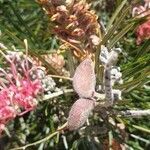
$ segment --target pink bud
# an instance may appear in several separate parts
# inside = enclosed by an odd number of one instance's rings
[[[92,97],[95,91],[96,78],[95,77],[94,68],[92,60],[89,58],[86,59],[81,63],[80,64],[76,69],[73,79],[73,85],[74,89],[78,94],[81,97],[89,98]]]
[[[94,108],[95,102],[95,100],[85,99],[81,98],[79,99],[75,102],[71,108],[70,113],[69,111],[68,124],[68,129],[71,130],[75,130],[81,127],[86,121],[87,120],[90,113]]]

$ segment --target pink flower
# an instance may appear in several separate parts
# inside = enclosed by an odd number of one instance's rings
[[[137,40],[136,41],[137,45],[142,44],[140,43],[146,39],[150,39],[150,20],[148,20],[148,21],[138,26],[136,30]]]
[[[9,93],[9,90],[5,89],[2,89],[0,92],[0,110],[3,106],[4,107],[8,105],[10,105],[10,101],[8,97]]]
[[[150,39],[150,0],[145,0],[145,4],[144,6],[140,5],[138,7],[134,7],[132,11],[132,16],[138,18],[146,17],[147,21],[137,27],[136,32],[137,39],[136,41],[137,45],[139,45],[146,39]]]
[[[39,93],[40,93],[42,88],[41,86],[41,82],[39,80],[31,81],[30,81],[26,79],[20,81],[20,86],[15,89],[14,90],[14,103],[15,103],[26,110],[29,110],[27,109],[31,110],[35,108],[37,104],[37,102],[35,98],[38,94]]]
[[[132,12],[132,16],[138,18],[144,17],[147,16],[147,18],[150,14],[150,0],[145,0],[145,3],[143,7],[143,5],[139,5],[139,6],[133,8]]]
[[[37,71],[37,67],[30,63],[29,65],[29,61],[26,56],[26,58],[18,58],[17,54],[10,53],[11,55],[12,56],[6,55],[0,51],[1,54],[6,58],[6,62],[8,65],[8,67],[4,69],[0,68],[0,80],[1,78],[0,82],[0,133],[2,130],[7,122],[13,119],[18,115],[22,115],[34,109],[37,105],[37,101],[36,99],[39,94],[43,91],[42,86],[40,79],[39,80],[37,76],[34,80],[31,77],[31,70],[36,76]],[[29,67],[30,64],[30,69]]]
[[[13,107],[9,106],[6,106],[0,109],[0,123],[3,123],[7,121],[7,120],[11,120],[10,119],[15,117],[16,115],[16,113]]]
[[[16,112],[14,108],[10,106],[6,106],[2,108],[0,108],[0,135],[1,133],[4,129],[6,123],[11,120],[15,118],[16,116]]]

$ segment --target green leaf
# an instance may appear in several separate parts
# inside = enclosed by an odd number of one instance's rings
[[[122,9],[126,3],[127,1],[128,0],[123,0],[121,4],[120,3],[120,7],[119,5],[118,7],[112,16],[108,23],[107,27],[106,28],[106,32],[110,29],[114,21],[119,14]]]
[[[123,29],[115,35],[113,39],[112,39],[108,45],[109,50],[110,49],[113,48],[114,45],[127,33],[134,25],[134,23],[129,23],[131,24],[128,24],[124,27],[122,27]]]
[[[147,129],[143,127],[135,125],[133,125],[131,126],[139,130],[147,133],[150,134],[150,129]]]

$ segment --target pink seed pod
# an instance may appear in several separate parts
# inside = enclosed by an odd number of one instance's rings
[[[95,100],[85,99],[81,98],[79,99],[75,102],[71,108],[70,113],[69,111],[68,124],[68,128],[70,131],[75,130],[81,127],[86,121],[87,120],[90,113],[94,108],[95,104]]]
[[[94,66],[92,60],[90,58],[86,58],[83,62],[81,62],[79,66],[76,69],[75,73],[73,77],[73,84],[74,90],[78,93],[79,97],[87,98],[91,98],[93,95],[95,91],[96,79],[94,70]]]

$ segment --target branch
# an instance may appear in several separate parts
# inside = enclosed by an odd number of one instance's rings
[[[129,117],[138,117],[150,115],[150,109],[146,109],[148,110],[129,110],[118,112],[117,116],[118,114],[118,116]]]
[[[7,50],[8,48],[2,43],[0,43],[0,49],[3,50]]]
[[[33,143],[31,143],[21,147],[9,149],[12,150],[24,150],[28,147],[34,146],[46,141],[53,137],[59,133],[59,131],[57,131],[55,132],[40,140]]]
[[[43,99],[39,101],[44,101],[48,100],[52,98],[54,98],[67,93],[71,93],[75,91],[72,89],[65,89],[60,91],[47,95],[46,95],[42,98]],[[98,100],[101,99],[99,100],[104,100],[105,99],[105,95],[103,94],[102,94],[95,92],[94,95],[94,97],[98,98]]]
[[[72,78],[63,76],[55,75],[50,75],[51,77],[56,78],[68,80],[72,81]]]
[[[67,127],[67,123],[63,124],[60,128],[59,126],[58,130],[53,133],[50,134],[44,138],[35,142],[25,145],[21,147],[9,149],[12,150],[24,150],[29,147],[37,145],[43,142],[47,141],[52,138],[63,130],[65,130]]]
[[[62,90],[48,95],[44,95],[44,96],[41,101],[45,101],[50,99],[53,98],[54,98],[67,93],[71,93],[75,90],[71,89],[64,89],[66,90]]]

